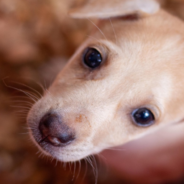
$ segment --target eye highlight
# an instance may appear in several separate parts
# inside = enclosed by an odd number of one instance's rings
[[[94,48],[87,48],[83,57],[83,63],[87,66],[92,69],[94,69],[98,67],[99,67],[103,60],[102,56],[100,52]]]
[[[145,108],[141,108],[134,110],[132,113],[132,118],[134,123],[139,126],[148,126],[152,125],[155,121],[155,118],[153,114],[149,109]]]

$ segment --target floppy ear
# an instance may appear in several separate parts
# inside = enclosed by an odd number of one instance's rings
[[[112,17],[126,16],[127,15],[136,14],[142,16],[144,16],[156,13],[159,9],[160,5],[159,4],[156,0],[85,0],[83,5],[77,8],[72,9],[69,14],[73,17],[76,18],[99,18],[104,19]]]

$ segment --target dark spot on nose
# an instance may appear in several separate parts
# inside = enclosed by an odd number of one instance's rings
[[[62,121],[59,115],[54,113],[48,113],[42,118],[39,125],[39,129],[42,136],[42,138],[41,142],[46,142],[54,146],[65,146],[72,142],[75,138],[75,136],[74,131],[65,124]]]

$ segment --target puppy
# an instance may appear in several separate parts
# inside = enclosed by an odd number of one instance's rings
[[[158,2],[153,0],[119,0],[115,1],[107,0],[91,0],[70,12],[72,17],[79,18],[88,18],[96,29],[91,35],[79,48],[64,68],[58,75],[53,83],[44,95],[31,109],[27,118],[28,125],[31,130],[31,136],[36,145],[46,154],[64,162],[79,160],[89,155],[98,153],[103,150],[110,147],[121,145],[169,124],[183,121],[184,117],[183,111],[184,105],[184,71],[184,26],[183,21],[162,8]],[[90,18],[95,18],[100,19],[97,25]]]

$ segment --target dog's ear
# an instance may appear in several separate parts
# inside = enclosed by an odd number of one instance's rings
[[[144,16],[156,13],[159,9],[160,5],[157,0],[85,0],[83,4],[77,8],[73,8],[69,13],[73,18],[99,18],[104,19],[114,17],[126,16],[129,15],[136,14],[139,16]]]

